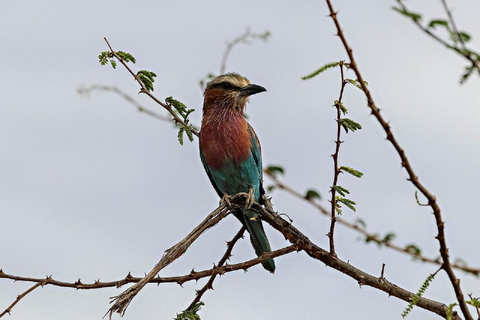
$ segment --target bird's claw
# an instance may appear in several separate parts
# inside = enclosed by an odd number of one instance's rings
[[[230,209],[232,206],[230,201],[231,197],[231,196],[227,194],[224,194],[223,197],[222,197],[220,202],[223,203],[225,203]]]
[[[253,193],[253,188],[250,188],[248,194],[246,194],[246,196],[245,209],[251,209],[255,201]]]

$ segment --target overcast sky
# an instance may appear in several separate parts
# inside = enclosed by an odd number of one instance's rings
[[[300,78],[326,63],[347,58],[323,1],[91,1],[45,1],[1,0],[0,5],[0,224],[0,266],[6,273],[35,277],[50,276],[68,282],[121,279],[129,272],[138,277],[149,271],[167,249],[180,240],[219,203],[199,160],[197,140],[180,147],[173,126],[139,113],[120,97],[108,92],[94,92],[88,97],[79,96],[76,89],[97,84],[118,86],[150,109],[167,114],[145,96],[137,94],[139,88],[125,69],[99,65],[97,55],[108,49],[102,37],[107,37],[114,49],[130,52],[138,59],[133,68],[156,71],[155,94],[161,100],[171,95],[193,108],[192,123],[201,123],[202,92],[198,83],[209,72],[218,73],[226,43],[249,28],[254,32],[271,31],[269,42],[256,41],[233,48],[226,70],[239,72],[269,91],[252,97],[248,110],[249,120],[261,140],[264,163],[282,165],[287,173],[281,180],[301,192],[314,187],[322,194],[325,207],[332,178],[335,127],[333,101],[338,98],[340,83],[339,70],[331,70],[306,82]],[[409,20],[390,9],[396,1],[335,1],[340,22],[374,97],[420,179],[437,197],[446,223],[446,233],[452,259],[462,258],[472,266],[480,267],[478,193],[480,189],[480,78],[475,76],[463,85],[457,84],[466,62],[419,31]],[[370,287],[359,287],[356,281],[298,252],[277,259],[275,276],[259,266],[220,277],[203,297],[202,319],[399,319],[406,303]],[[427,257],[437,257],[436,227],[429,208],[416,205],[415,191],[379,124],[370,115],[361,91],[348,85],[344,100],[351,118],[362,124],[364,130],[344,136],[339,163],[364,171],[362,180],[342,174],[339,184],[348,188],[357,204],[356,214],[345,208],[343,218],[349,221],[363,219],[372,233],[395,232],[397,245],[418,244]],[[14,307],[10,319],[100,319],[109,308],[109,298],[128,288],[81,291],[49,286],[35,290]],[[437,266],[414,263],[409,256],[365,244],[357,233],[339,225],[335,231],[338,257],[371,274],[379,276],[384,262],[386,279],[414,292]],[[171,319],[190,304],[203,281],[197,284],[148,286],[135,298],[126,313],[125,319]],[[159,274],[165,277],[207,268],[218,261],[240,224],[230,216],[196,242],[183,257]],[[270,193],[276,209],[289,215],[295,226],[326,249],[329,218],[281,190]],[[459,28],[473,34],[472,48],[480,49],[480,2],[475,0],[449,1]],[[0,279],[0,311],[33,284]],[[444,273],[440,273],[424,295],[449,304],[456,300]],[[425,3],[408,2],[414,11],[424,12],[427,20],[445,17],[439,0]],[[247,238],[236,246],[231,264],[255,257]],[[480,296],[480,280],[458,272],[464,292]],[[289,244],[274,229],[265,227],[274,249]],[[438,319],[433,314],[415,308],[409,319]]]

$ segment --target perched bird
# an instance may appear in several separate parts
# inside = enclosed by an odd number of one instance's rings
[[[241,192],[249,194],[245,209],[236,209],[233,213],[246,228],[250,235],[251,242],[258,257],[265,252],[270,252],[271,248],[266,235],[261,221],[257,213],[249,209],[254,200],[260,203],[265,192],[263,188],[263,174],[260,143],[253,129],[244,118],[244,109],[251,95],[266,91],[262,86],[251,84],[248,79],[236,73],[229,73],[217,77],[207,84],[204,95],[203,115],[199,143],[201,160],[209,178],[218,195],[224,200],[228,202],[229,197]],[[262,262],[264,268],[272,273],[276,270],[273,258]]]

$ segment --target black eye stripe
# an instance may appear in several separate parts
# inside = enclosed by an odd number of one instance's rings
[[[240,90],[240,88],[235,86],[229,82],[223,82],[216,84],[212,87],[221,88],[225,90]]]

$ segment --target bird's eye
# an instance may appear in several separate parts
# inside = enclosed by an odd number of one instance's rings
[[[221,89],[228,90],[233,88],[232,84],[228,82],[224,82],[221,87],[223,88]]]

